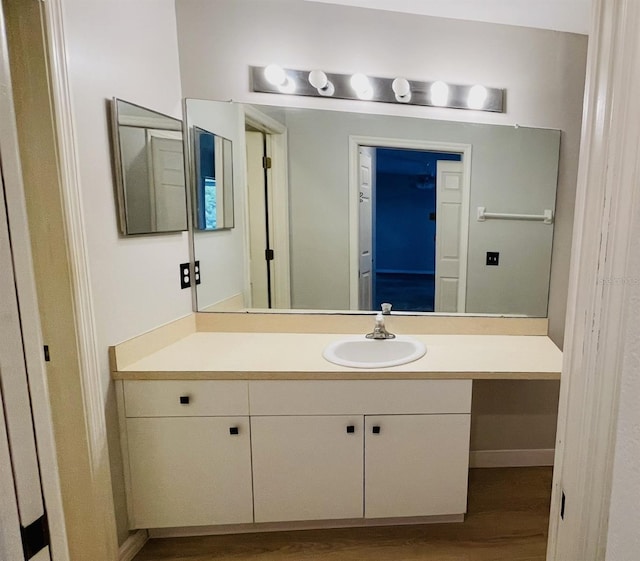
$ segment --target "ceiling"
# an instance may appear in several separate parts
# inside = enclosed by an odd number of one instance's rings
[[[591,6],[592,0],[308,0],[306,1],[318,2],[431,16],[487,22],[585,34],[589,32]]]

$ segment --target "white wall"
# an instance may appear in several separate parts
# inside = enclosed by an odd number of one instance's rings
[[[562,345],[581,123],[587,38],[581,35],[456,20],[449,20],[291,0],[176,0],[182,86],[184,97],[240,101],[253,103],[296,106],[452,120],[553,128],[562,131],[549,303],[550,335],[558,344]],[[249,92],[249,65],[263,66],[274,62],[286,67],[304,69],[322,68],[330,72],[346,73],[360,71],[379,76],[400,76],[420,80],[439,79],[455,83],[479,83],[506,89],[506,113],[500,114],[336,100],[271,95]],[[554,442],[555,412],[548,413],[547,404],[557,404],[557,384],[533,395],[521,386],[511,386],[504,398],[521,404],[522,409],[545,411],[547,433],[536,441]],[[521,448],[534,446],[526,436],[536,417],[496,411],[496,416],[522,434]],[[481,395],[475,394],[473,406],[484,409]],[[512,441],[506,441],[493,445],[510,446]]]
[[[89,253],[96,324],[102,362],[112,473],[120,543],[128,535],[117,421],[106,347],[190,313],[192,300],[188,290],[180,290],[178,266],[189,259],[187,233],[123,238],[118,233],[107,110],[108,100],[114,96],[181,119],[181,93],[178,62],[174,0],[65,0],[64,5],[64,22],[81,180],[84,193],[83,203]]]

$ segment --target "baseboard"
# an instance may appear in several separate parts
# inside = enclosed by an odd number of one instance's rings
[[[137,530],[128,537],[119,549],[118,561],[132,561],[149,539],[149,535],[147,530]]]
[[[268,523],[254,523],[212,526],[200,526],[177,528],[167,528],[149,529],[150,538],[167,538],[215,535],[237,534],[307,530],[368,527],[427,524],[460,523],[464,521],[464,514],[397,518],[380,518],[368,519],[364,518],[329,520],[280,522]]]
[[[479,450],[470,452],[470,468],[517,467],[553,466],[555,451],[554,449],[516,449],[514,450]]]

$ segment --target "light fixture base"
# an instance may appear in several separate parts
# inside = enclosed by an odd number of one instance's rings
[[[372,95],[368,101],[408,105],[443,107],[469,110],[469,96],[474,85],[463,85],[447,84],[449,89],[447,102],[444,106],[431,100],[431,87],[435,82],[407,80],[410,87],[410,100],[397,99],[392,87],[396,78],[388,78],[367,76],[372,90]],[[334,90],[332,96],[325,92],[321,92],[309,83],[310,70],[284,69],[287,77],[295,83],[295,95],[353,100],[362,101],[351,85],[352,74],[325,73]],[[502,89],[483,86],[486,91],[486,97],[482,107],[472,109],[477,111],[504,112],[506,91]],[[268,82],[264,74],[265,67],[250,66],[251,90],[255,92],[278,94],[284,93],[276,86]]]

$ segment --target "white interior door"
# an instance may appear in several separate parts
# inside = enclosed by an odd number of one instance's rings
[[[30,399],[12,257],[3,186],[0,175],[0,490],[0,549],[1,557],[8,560],[37,559],[41,561],[50,559],[48,540],[28,545],[29,552],[24,553],[20,537],[21,528],[46,528],[45,511]],[[4,558],[6,547],[10,553]]]
[[[151,155],[151,186],[152,194],[151,198],[153,209],[152,218],[155,222],[155,229],[163,231],[178,231],[186,228],[186,203],[182,138],[180,133],[172,133],[168,131],[160,131],[148,130]],[[167,137],[174,134],[175,138]]]
[[[359,151],[358,175],[359,187],[358,226],[359,233],[358,237],[359,243],[358,258],[359,262],[358,281],[358,301],[360,310],[372,310],[372,275],[373,271],[372,242],[372,200],[374,185],[374,174],[375,148],[360,146]]]
[[[454,161],[437,161],[437,167],[436,256],[435,287],[435,312],[465,312],[465,303],[461,293],[460,287],[465,281],[462,271],[466,269],[466,248],[467,240],[463,233],[463,220],[469,220],[464,215],[463,209],[465,205],[463,173],[463,163]]]
[[[263,164],[264,150],[264,140],[263,133],[247,131],[246,136],[247,164],[247,186],[249,202],[250,271],[251,297],[252,297],[251,306],[257,308],[268,308],[269,293],[268,270],[269,263],[265,260],[265,251],[267,247],[267,237],[265,183],[265,176]]]

